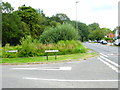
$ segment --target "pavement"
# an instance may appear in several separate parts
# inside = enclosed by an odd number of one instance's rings
[[[2,88],[118,88],[118,72],[119,74],[118,66],[119,68],[118,62],[118,58],[119,54],[118,51],[118,47],[102,45],[97,43],[83,43],[86,47],[91,49],[100,54],[100,56],[96,57],[89,58],[85,60],[77,61],[64,62],[48,64],[40,64],[22,65],[3,65],[2,68]]]

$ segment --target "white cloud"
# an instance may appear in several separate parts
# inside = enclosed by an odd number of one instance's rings
[[[117,10],[118,6],[118,1],[116,0],[117,1],[113,0],[85,0],[81,2],[82,4],[81,6],[81,4],[77,7],[79,7],[79,12],[78,10],[79,15],[78,15],[79,17],[78,18],[79,20],[88,24],[95,22],[99,23],[101,27],[105,27],[113,29],[118,25],[118,8]]]
[[[95,22],[99,23],[101,27],[105,27],[113,29],[118,25],[118,11],[117,9],[118,5],[118,1],[120,0],[77,0],[80,2],[77,5],[78,9],[77,10],[78,15],[77,16],[78,20],[87,24],[91,24],[91,23]],[[12,3],[10,4],[14,7],[18,7],[24,4],[26,4],[28,6],[32,6],[32,7],[37,9],[38,8],[43,9],[44,13],[48,16],[51,16],[56,14],[57,13],[63,13],[67,14],[68,18],[69,16],[71,20],[76,20],[76,8],[75,4],[76,0],[3,0],[4,2],[8,1],[6,2]]]

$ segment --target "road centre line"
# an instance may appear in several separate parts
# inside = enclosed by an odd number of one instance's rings
[[[109,55],[115,55],[113,54],[106,54]]]
[[[55,68],[53,67],[49,68],[51,67],[47,68],[31,68],[27,67],[29,68],[13,68],[11,69],[22,70],[71,70],[73,68],[71,67],[63,67]]]
[[[118,73],[118,68],[117,68],[105,61],[98,57],[99,60],[105,64]]]
[[[11,69],[22,70],[36,70],[38,68],[13,68]]]
[[[102,56],[99,56],[104,59],[108,62],[116,66],[116,67],[120,66],[118,64]]]
[[[38,78],[27,77],[23,77],[23,79],[34,80],[40,80],[49,81],[53,81],[66,82],[118,82],[118,80],[71,80],[59,79],[50,79]]]
[[[99,53],[103,56],[107,57],[109,56],[102,54],[104,53]]]

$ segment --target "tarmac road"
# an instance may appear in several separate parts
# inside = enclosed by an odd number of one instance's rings
[[[85,60],[66,62],[49,64],[42,64],[24,65],[3,65],[2,68],[2,87],[5,88],[118,88],[118,55],[117,50],[119,50],[115,47],[112,47],[104,45],[91,43],[84,43],[85,46],[101,54],[97,57],[93,57]]]

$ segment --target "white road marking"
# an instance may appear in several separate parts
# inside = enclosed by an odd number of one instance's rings
[[[99,60],[111,68],[118,73],[118,68],[117,68],[105,61],[98,57]]]
[[[24,70],[36,70],[38,68],[11,68],[13,69]]]
[[[116,67],[120,66],[118,64],[102,56],[99,56],[104,59],[110,63],[116,66]]]
[[[113,54],[106,54],[109,55],[115,55]]]
[[[71,70],[73,68],[71,67],[60,67],[59,70]]]
[[[102,54],[104,53],[99,53],[103,56],[107,57],[109,56]]]
[[[31,66],[29,65],[24,65],[27,66]]]
[[[51,67],[52,68],[48,67],[50,68],[46,67],[48,68],[43,67],[45,68],[13,68],[11,69],[24,70],[71,70],[73,68],[71,67],[61,67],[57,68]]]
[[[71,80],[59,79],[50,79],[38,78],[27,77],[23,77],[23,79],[34,80],[40,80],[49,81],[53,81],[66,82],[118,82],[118,80]]]

